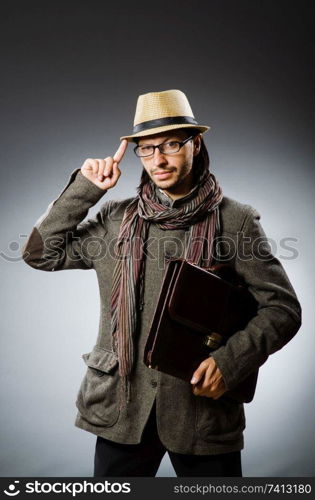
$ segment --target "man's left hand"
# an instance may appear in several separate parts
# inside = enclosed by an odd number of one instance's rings
[[[195,395],[202,396],[211,397],[209,398],[217,399],[223,395],[226,390],[225,384],[220,370],[211,356],[201,363],[193,375],[191,382],[193,385],[193,392]]]

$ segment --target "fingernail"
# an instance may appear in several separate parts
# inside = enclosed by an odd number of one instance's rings
[[[198,380],[196,379],[198,378],[194,377],[191,379],[191,384],[196,384]]]

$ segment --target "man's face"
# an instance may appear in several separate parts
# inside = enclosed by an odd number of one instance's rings
[[[148,157],[142,157],[141,161],[145,170],[156,185],[170,194],[179,195],[185,195],[192,187],[193,178],[192,169],[194,156],[199,152],[201,141],[201,135],[199,135],[189,141],[175,154],[162,154],[156,147],[154,154]],[[174,130],[148,136],[139,139],[138,145],[159,145],[165,142],[178,141],[182,141],[189,137],[185,131],[181,130]]]

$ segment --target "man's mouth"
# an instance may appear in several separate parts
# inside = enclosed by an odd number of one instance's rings
[[[169,171],[163,170],[159,171],[155,171],[153,175],[157,177],[159,179],[165,179],[171,176],[173,172],[173,170]]]

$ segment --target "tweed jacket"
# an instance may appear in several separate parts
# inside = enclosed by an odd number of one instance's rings
[[[161,440],[169,451],[188,454],[215,454],[241,450],[244,445],[243,433],[245,426],[244,405],[220,398],[216,400],[202,396],[195,396],[189,383],[146,367],[143,361],[143,352],[161,285],[166,261],[169,257],[183,257],[184,245],[189,233],[188,229],[164,230],[151,223],[149,231],[144,280],[144,304],[140,312],[139,327],[136,339],[136,359],[131,378],[130,400],[121,409],[120,400],[120,377],[118,371],[118,361],[113,351],[110,333],[110,297],[113,270],[115,265],[115,243],[126,206],[133,198],[120,201],[105,201],[95,217],[85,220],[89,210],[106,192],[84,177],[79,168],[72,172],[67,184],[57,198],[50,203],[46,211],[37,221],[24,246],[22,254],[26,263],[38,270],[55,271],[69,269],[94,270],[98,279],[101,311],[97,339],[89,352],[82,355],[86,370],[76,398],[77,413],[74,423],[77,427],[116,442],[130,444],[139,443],[147,419],[155,401],[158,432]],[[284,346],[299,329],[301,322],[301,308],[293,288],[279,260],[273,255],[259,220],[261,215],[254,208],[225,196],[220,206],[221,233],[219,246],[221,258],[230,262],[245,281],[259,303],[258,312],[243,331],[236,332],[227,343],[212,354],[221,371],[227,388],[232,389],[252,371],[260,367],[270,355]],[[179,206],[187,201],[192,194],[174,201],[159,191],[159,197],[166,205]]]

